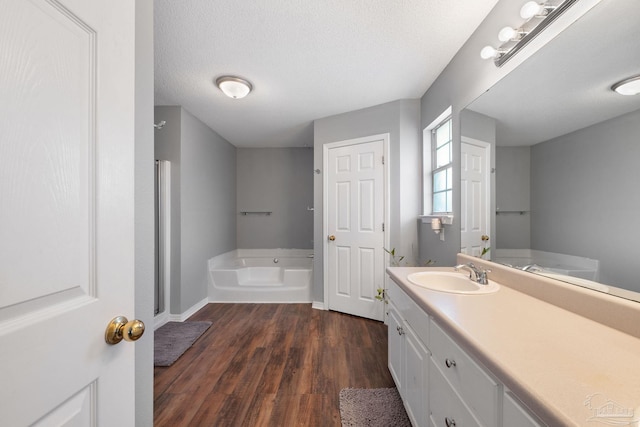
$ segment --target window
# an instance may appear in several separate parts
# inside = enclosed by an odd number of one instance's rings
[[[431,145],[431,171],[432,213],[450,213],[453,211],[452,202],[452,188],[453,184],[452,167],[452,122],[450,116],[430,131],[431,133],[430,141]]]

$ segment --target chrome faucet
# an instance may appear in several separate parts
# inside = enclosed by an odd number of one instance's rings
[[[465,269],[469,271],[469,279],[474,281],[474,274],[475,276],[475,280],[478,284],[487,285],[488,281],[487,273],[492,272],[489,269],[485,270],[481,268],[476,267],[473,263],[469,262],[470,263],[457,265],[453,268],[457,271],[461,269]]]

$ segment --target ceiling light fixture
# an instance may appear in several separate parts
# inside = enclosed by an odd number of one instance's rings
[[[480,56],[484,59],[493,59],[494,63],[497,67],[501,66],[526,45],[572,5],[579,0],[549,0],[542,3],[535,1],[529,1],[522,6],[520,13],[525,22],[517,28],[506,26],[499,31],[498,38],[502,44],[497,48],[489,45],[484,47],[481,51]]]
[[[222,76],[214,80],[216,84],[223,93],[229,97],[235,99],[240,99],[246,97],[250,93],[253,88],[250,82],[241,78],[234,76]]]
[[[640,94],[640,75],[623,80],[617,83],[610,88],[619,94],[624,95],[636,95]]]

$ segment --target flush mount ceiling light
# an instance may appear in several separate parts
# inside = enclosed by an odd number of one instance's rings
[[[241,78],[234,76],[222,76],[214,80],[216,84],[223,93],[229,97],[234,99],[238,99],[246,97],[252,90],[252,86],[250,82]]]
[[[618,93],[622,95],[636,95],[640,94],[640,75],[623,80],[613,85],[611,89]]]
[[[530,1],[524,4],[520,11],[520,16],[526,21],[518,27],[506,26],[499,31],[498,38],[502,44],[497,48],[490,46],[486,46],[482,49],[480,54],[483,59],[493,59],[494,64],[499,67],[505,63],[539,34],[559,16],[579,0],[548,0],[544,2]]]

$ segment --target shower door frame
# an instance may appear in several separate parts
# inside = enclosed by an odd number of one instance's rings
[[[154,330],[169,321],[170,311],[171,263],[171,162],[164,160],[156,160],[155,207],[155,237],[156,241],[155,250],[155,267],[156,275],[154,291],[159,293],[154,297],[154,311],[159,305],[160,311],[154,313]],[[162,297],[162,302],[156,303],[155,299]]]

